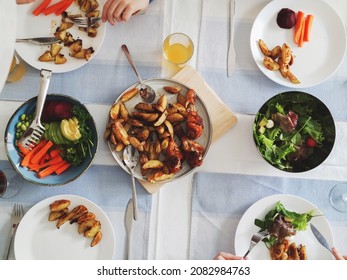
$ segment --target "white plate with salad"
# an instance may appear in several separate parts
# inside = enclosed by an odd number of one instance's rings
[[[338,13],[326,1],[320,0],[313,1],[311,0],[278,0],[271,1],[263,8],[254,21],[250,37],[250,47],[255,62],[261,71],[271,80],[281,85],[293,88],[305,88],[317,85],[325,81],[331,77],[341,65],[345,54],[346,44],[346,35],[343,22]],[[294,62],[290,67],[293,74],[297,77],[300,82],[299,84],[294,84],[288,79],[283,78],[280,71],[271,71],[265,68],[263,64],[264,56],[258,45],[258,39],[262,39],[270,50],[278,45],[282,46],[283,42],[289,45],[295,57]],[[278,12],[284,8],[288,8],[295,12],[302,11],[305,15],[312,14],[314,17],[310,34],[310,41],[305,43],[301,48],[294,43],[294,32],[295,26],[290,29],[280,28],[276,21]]]
[[[97,35],[93,37],[88,36],[86,32],[81,30],[78,27],[74,26],[66,30],[72,35],[75,40],[80,39],[82,40],[82,46],[84,49],[93,48],[94,51],[89,60],[73,58],[69,54],[69,48],[63,44],[60,44],[62,48],[61,52],[67,60],[64,64],[56,64],[52,61],[48,62],[41,62],[38,59],[44,52],[50,50],[50,45],[46,46],[41,46],[29,43],[20,42],[15,44],[15,48],[20,57],[30,65],[37,69],[48,69],[55,73],[63,73],[75,70],[81,67],[92,60],[100,49],[105,38],[106,24],[100,21],[100,25],[97,29]],[[62,20],[62,15],[56,15],[54,12],[48,15],[40,14],[36,16],[32,12],[41,4],[36,1],[36,2],[25,5],[21,5],[17,7],[17,31],[16,38],[53,37]],[[84,14],[86,13],[81,11],[76,1],[65,11],[72,14]],[[103,6],[104,0],[98,0],[99,8]],[[56,3],[58,1],[52,1],[50,6]]]
[[[256,115],[253,127],[253,137],[257,148],[262,157],[274,167],[287,172],[305,172],[317,167],[324,162],[331,152],[334,145],[336,134],[336,130],[333,118],[329,110],[322,101],[310,94],[304,92],[292,91],[278,94],[266,101]]]
[[[294,212],[308,216],[311,215],[310,219],[298,219],[300,227],[305,228],[301,230],[297,230],[295,235],[291,237],[291,241],[297,244],[306,246],[307,258],[310,260],[325,260],[334,259],[332,255],[328,250],[318,243],[309,226],[311,222],[322,234],[327,240],[331,247],[334,245],[334,240],[332,231],[327,219],[321,211],[314,205],[310,202],[300,197],[286,194],[278,194],[263,198],[249,207],[242,217],[238,225],[235,236],[235,251],[236,255],[243,256],[248,249],[252,235],[261,230],[255,223],[256,218],[257,219],[264,221],[266,216],[271,210],[275,209],[276,203],[280,202],[287,211]],[[251,260],[271,260],[270,253],[265,243],[262,241],[256,246],[255,246],[248,256]]]

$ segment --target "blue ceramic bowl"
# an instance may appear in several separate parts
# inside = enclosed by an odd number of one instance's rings
[[[81,165],[71,166],[65,171],[59,175],[53,174],[40,179],[35,172],[27,169],[27,168],[20,165],[21,158],[15,143],[16,126],[22,114],[31,114],[35,112],[37,97],[33,97],[24,103],[14,112],[7,125],[4,136],[5,142],[5,151],[10,162],[16,171],[26,180],[39,185],[50,186],[57,186],[66,184],[73,181],[83,174],[90,166],[96,154],[98,145],[98,135],[95,123],[93,119],[89,121],[88,125],[91,130],[94,144],[91,153],[91,157],[89,154]],[[47,94],[46,101],[52,100],[69,102],[76,106],[78,106],[90,114],[86,107],[77,100],[69,96],[60,94]]]

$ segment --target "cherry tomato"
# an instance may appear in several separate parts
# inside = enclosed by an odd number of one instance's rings
[[[315,140],[313,138],[309,137],[306,139],[306,146],[310,147],[311,148],[315,147],[317,144]]]

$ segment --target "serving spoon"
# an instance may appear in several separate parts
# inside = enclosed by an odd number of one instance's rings
[[[140,94],[141,98],[144,102],[149,103],[153,102],[156,96],[155,92],[152,87],[144,83],[133,61],[129,51],[126,45],[124,43],[121,48],[126,56],[128,61],[135,73],[139,81],[140,85]]]
[[[138,211],[137,198],[135,181],[134,172],[139,160],[139,154],[138,150],[133,147],[132,145],[129,145],[124,148],[123,155],[123,160],[125,164],[128,168],[131,174],[132,182],[132,191],[133,211],[133,218],[136,222],[138,215]]]

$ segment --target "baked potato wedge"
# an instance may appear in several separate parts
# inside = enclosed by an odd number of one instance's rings
[[[178,86],[164,86],[163,89],[167,92],[171,94],[178,94],[181,90],[182,89]]]
[[[138,88],[134,87],[123,94],[120,100],[122,102],[126,102],[130,100],[139,93],[139,92]]]
[[[82,222],[78,225],[78,233],[81,234],[85,232],[87,230],[92,227],[95,221],[95,219],[89,219],[87,220],[86,220]]]
[[[50,204],[49,207],[52,212],[60,211],[64,209],[69,207],[71,203],[71,201],[69,200],[63,199],[59,199],[61,200],[57,200]]]
[[[65,208],[65,209],[58,211],[52,211],[50,212],[48,220],[50,221],[54,221],[59,219],[60,218],[68,212],[68,208]]]
[[[88,238],[93,238],[100,230],[101,229],[101,225],[100,221],[94,220],[94,222],[91,227],[85,230],[84,232],[84,236]]]
[[[154,160],[150,160],[143,164],[142,167],[144,169],[159,169],[163,167],[164,165],[162,161],[153,159]]]
[[[97,232],[93,238],[92,242],[91,243],[91,247],[93,247],[99,243],[100,243],[100,242],[102,238],[102,232],[100,231],[98,232]]]

